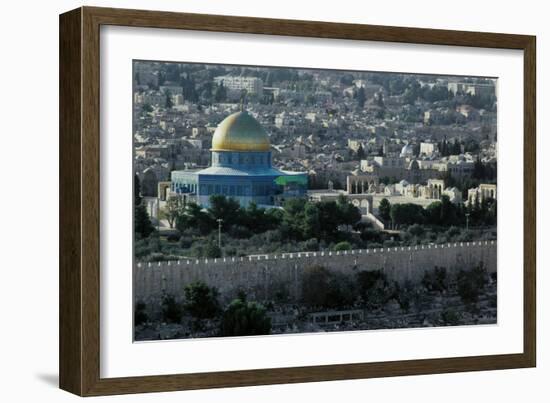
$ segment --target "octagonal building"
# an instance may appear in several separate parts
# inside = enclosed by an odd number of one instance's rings
[[[307,177],[305,173],[283,171],[273,167],[269,137],[265,130],[254,117],[244,110],[232,114],[225,118],[218,126],[213,135],[211,153],[211,166],[205,169],[197,171],[184,170],[171,172],[171,192],[178,194],[185,194],[204,207],[209,207],[209,200],[212,195],[221,195],[236,199],[244,208],[253,201],[258,205],[266,207],[280,205],[285,199],[293,197],[305,197],[307,189]]]

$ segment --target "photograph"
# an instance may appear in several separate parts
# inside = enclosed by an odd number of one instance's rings
[[[133,151],[133,222],[133,291],[134,341],[357,331],[452,326],[496,325],[497,321],[497,78],[370,71],[351,71],[273,66],[248,66],[145,60],[133,60]]]

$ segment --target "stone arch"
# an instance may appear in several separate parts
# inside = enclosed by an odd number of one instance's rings
[[[363,199],[362,201],[361,199],[360,207],[361,213],[365,215],[369,213],[371,209],[371,204],[369,200],[367,199]]]

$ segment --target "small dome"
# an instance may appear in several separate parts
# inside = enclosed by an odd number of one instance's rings
[[[225,118],[218,126],[214,133],[212,141],[212,151],[269,151],[270,147],[269,137],[264,129],[257,120],[245,111],[242,111],[232,114]]]

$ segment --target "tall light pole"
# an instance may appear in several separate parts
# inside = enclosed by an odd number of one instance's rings
[[[470,213],[465,213],[466,219],[466,230],[468,230],[469,226],[469,219]]]
[[[222,220],[221,218],[216,220],[218,223],[218,246],[221,253],[221,231],[223,219]]]

